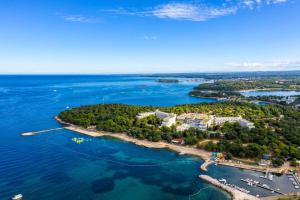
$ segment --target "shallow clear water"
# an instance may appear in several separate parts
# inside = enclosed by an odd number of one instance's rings
[[[8,199],[15,194],[22,193],[26,200],[43,199],[59,200],[78,199],[137,199],[141,200],[166,199],[199,199],[204,200],[217,199],[224,200],[229,199],[228,195],[212,186],[197,179],[200,172],[199,167],[202,161],[196,158],[188,156],[180,156],[173,152],[166,150],[158,150],[143,148],[132,144],[109,138],[94,138],[90,141],[78,145],[71,141],[71,137],[78,137],[77,133],[65,130],[41,134],[33,137],[21,137],[19,133],[58,127],[60,126],[52,118],[67,107],[74,107],[87,104],[108,103],[118,103],[171,106],[177,104],[214,101],[213,100],[188,97],[187,93],[196,85],[190,84],[164,84],[155,82],[153,78],[149,78],[133,76],[0,76],[0,185],[0,199]],[[217,178],[226,177],[230,182],[239,183],[239,178],[252,176],[257,177],[262,174],[226,167],[212,166],[208,173]],[[264,194],[264,191],[253,191],[257,193]]]

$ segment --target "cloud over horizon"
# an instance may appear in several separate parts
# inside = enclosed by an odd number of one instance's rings
[[[300,70],[300,61],[298,60],[278,60],[274,61],[258,62],[236,62],[226,63],[226,66],[229,66],[235,69],[243,70],[245,71],[249,70],[251,71],[270,70],[283,70],[281,69],[290,70]]]

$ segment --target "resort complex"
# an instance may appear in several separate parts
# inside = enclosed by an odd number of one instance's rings
[[[251,122],[245,119],[240,116],[236,117],[221,117],[217,116],[198,113],[185,113],[177,116],[176,114],[172,113],[168,113],[157,110],[156,111],[150,112],[139,113],[137,116],[138,119],[142,119],[149,116],[155,116],[162,120],[162,122],[161,126],[171,127],[171,126],[175,125],[177,131],[183,131],[187,130],[191,128],[195,128],[200,130],[205,131],[210,127],[215,126],[221,126],[227,122],[228,123],[237,123],[242,127],[246,127],[250,129],[255,128],[254,123]]]
[[[177,152],[181,155],[186,154],[201,158],[204,162],[199,165],[199,181],[205,181],[218,187],[230,194],[232,199],[249,200],[264,199],[265,196],[285,196],[300,192],[299,172],[300,154],[299,111],[295,108],[300,102],[299,96],[288,97],[270,96],[259,96],[255,97],[249,96],[243,96],[241,90],[264,89],[262,85],[268,84],[266,88],[280,87],[284,89],[289,89],[289,85],[275,85],[267,80],[258,79],[254,81],[233,79],[228,81],[218,81],[201,84],[195,88],[196,92],[195,96],[204,95],[202,91],[217,91],[213,93],[205,93],[207,98],[218,96],[222,98],[226,95],[227,100],[216,100],[212,102],[188,104],[181,104],[173,106],[146,106],[122,104],[101,104],[84,106],[68,109],[62,112],[56,117],[57,121],[64,125],[65,129],[78,132],[92,137],[112,137],[145,147],[158,149],[166,148]],[[211,165],[218,166],[227,166],[256,171],[245,174],[238,175],[233,179],[230,174],[216,177],[209,177],[205,172],[211,170]],[[85,145],[86,139],[73,137],[72,143]],[[294,84],[298,84],[297,80],[290,80]],[[43,131],[28,133],[34,135]],[[29,135],[25,132],[24,136]]]

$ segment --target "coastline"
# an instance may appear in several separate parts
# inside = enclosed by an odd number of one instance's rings
[[[178,144],[173,144],[162,141],[158,142],[154,142],[146,140],[140,140],[129,136],[125,133],[115,133],[103,131],[91,130],[74,125],[63,121],[56,116],[55,118],[57,122],[65,126],[65,129],[72,131],[89,136],[94,137],[102,137],[106,136],[118,139],[135,144],[142,147],[158,149],[168,149],[176,152],[180,155],[190,155],[198,157],[204,161],[200,168],[201,170],[206,171],[209,165],[214,162],[210,162],[211,153],[204,150],[198,149],[194,147],[177,145]],[[265,172],[267,171],[275,173],[282,173],[287,170],[286,165],[279,168],[271,167],[266,167],[255,165],[249,165],[241,163],[231,162],[220,162],[217,164],[241,169],[250,170],[260,172]]]
[[[234,92],[236,92],[242,94],[242,96],[246,96],[241,93],[254,92],[264,92],[262,91],[267,92],[287,92],[292,91],[299,92],[300,90],[300,89],[289,89],[273,88],[268,88],[264,89],[249,89],[233,91]],[[203,98],[215,100],[221,101],[220,100],[228,99],[230,97],[211,97],[199,96],[191,94],[189,94],[189,96],[197,98]]]
[[[134,138],[131,137],[124,133],[114,133],[101,131],[91,130],[85,129],[78,126],[74,125],[64,122],[60,119],[57,117],[54,118],[60,123],[64,125],[68,125],[64,128],[68,130],[69,130],[93,137],[101,137],[106,136],[115,138],[141,146],[149,148],[160,149],[169,149],[174,151],[180,154],[181,155],[189,155],[196,156],[202,159],[203,160],[208,160],[210,157],[211,153],[200,149],[192,148],[194,147],[181,146],[165,142],[159,141],[161,142],[153,142],[145,140],[141,140]]]
[[[93,137],[105,137],[105,136],[118,139],[123,141],[132,143],[136,145],[148,148],[159,149],[168,149],[176,152],[180,155],[190,155],[198,157],[204,161],[199,168],[204,172],[208,171],[208,166],[214,163],[214,162],[210,160],[211,156],[211,153],[194,147],[176,145],[161,141],[159,142],[153,142],[145,140],[140,140],[129,136],[125,133],[114,133],[102,131],[99,131],[83,128],[63,121],[57,117],[55,117],[56,121],[61,124],[64,125],[65,129],[82,134]],[[231,187],[221,184],[218,180],[206,175],[199,175],[199,178],[217,187],[226,192],[231,196],[232,200],[258,200],[261,199],[254,196],[240,191]],[[268,171],[274,173],[282,173],[288,169],[284,166],[280,168],[268,167],[270,168],[260,166],[250,165],[240,163],[228,162],[220,162],[219,165],[254,171],[260,172],[264,172]]]
[[[189,94],[189,96],[197,98],[207,99],[221,101],[219,100],[224,100],[224,98],[216,97],[208,97],[200,96]]]
[[[290,89],[274,88],[266,88],[264,89],[250,89],[240,90],[236,91],[241,93],[244,92],[249,92],[264,91],[271,91],[269,92],[275,91],[279,91],[277,92],[284,91],[300,91],[300,89]]]

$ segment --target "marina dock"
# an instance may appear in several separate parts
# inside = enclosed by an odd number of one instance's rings
[[[222,189],[223,190],[227,192],[231,195],[233,200],[258,200],[260,199],[256,197],[249,194],[243,192],[235,188],[234,188],[222,183],[219,181],[218,180],[206,175],[200,175],[199,178],[206,181],[211,184]]]
[[[263,185],[257,181],[250,180],[246,179],[241,179],[241,181],[247,183],[249,185],[251,185],[262,188],[269,191],[282,195],[286,195],[285,194],[275,189],[273,189],[265,185]]]
[[[59,127],[61,128],[56,128],[43,130],[34,132],[29,132],[21,133],[21,136],[32,136],[43,133],[48,132],[60,130],[65,129],[65,127]]]

